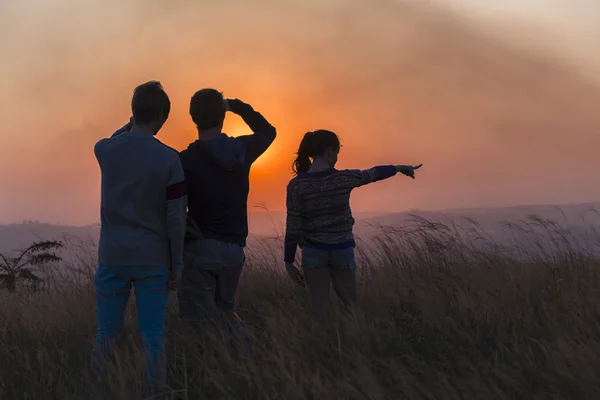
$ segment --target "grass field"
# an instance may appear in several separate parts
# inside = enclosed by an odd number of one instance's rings
[[[325,328],[314,321],[304,291],[285,280],[280,262],[281,251],[277,241],[249,251],[248,262],[239,291],[239,312],[252,333],[256,354],[250,359],[224,343],[215,332],[202,337],[187,332],[178,322],[174,306],[169,312],[167,341],[170,391],[166,398],[183,399],[600,399],[600,258],[549,221],[534,220],[506,227],[521,234],[511,250],[492,242],[474,228],[468,232],[417,219],[410,227],[383,231],[375,251],[360,255],[360,308],[353,318],[335,316]],[[2,294],[0,308],[0,399],[71,399],[108,398],[92,391],[87,367],[95,333],[93,288],[83,282],[36,295],[22,292],[12,296]],[[110,399],[136,399],[142,358],[135,330],[135,314],[131,313],[110,381]]]

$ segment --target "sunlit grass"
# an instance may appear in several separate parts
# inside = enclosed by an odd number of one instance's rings
[[[489,239],[473,220],[469,228],[448,226],[417,218],[402,227],[385,227],[369,251],[360,251],[360,308],[353,318],[337,316],[325,327],[316,324],[311,314],[306,293],[286,280],[281,268],[281,238],[273,237],[248,250],[248,263],[239,290],[239,312],[253,335],[256,355],[249,359],[224,342],[216,330],[200,335],[187,331],[177,320],[174,300],[168,316],[169,399],[426,399],[600,399],[600,261],[591,242],[580,241],[551,222],[535,219],[505,226],[517,237],[510,248]],[[95,332],[95,308],[92,288],[81,273],[73,284],[34,294],[0,295],[0,399],[86,399],[90,398],[137,399],[141,357],[133,313],[129,313],[126,332],[109,383],[109,393],[100,392],[91,386],[87,368]],[[84,267],[93,270],[93,247],[79,246],[80,258],[69,259],[70,271]]]

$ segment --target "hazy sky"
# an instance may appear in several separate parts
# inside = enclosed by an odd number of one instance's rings
[[[333,129],[344,141],[339,167],[362,168],[378,164],[425,163],[416,180],[400,177],[355,191],[352,204],[356,211],[373,211],[593,201],[600,200],[597,172],[600,168],[600,56],[596,48],[600,35],[600,4],[595,0],[480,1],[466,0],[395,1],[391,0],[186,1],[48,0],[0,0],[0,131],[4,137],[0,152],[0,223],[28,219],[77,224],[99,221],[99,171],[93,155],[93,144],[127,121],[132,88],[149,79],[160,79],[172,99],[173,112],[158,139],[181,150],[197,135],[188,113],[189,98],[198,89],[211,86],[249,102],[278,128],[278,139],[253,169],[251,203],[265,202],[270,209],[283,211],[286,182],[290,179],[289,166],[304,131],[320,128]],[[229,134],[249,133],[235,116],[226,121]]]

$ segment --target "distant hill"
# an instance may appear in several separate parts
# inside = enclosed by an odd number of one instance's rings
[[[562,227],[569,228],[584,226],[600,226],[600,203],[583,203],[581,204],[555,205],[528,205],[509,207],[485,208],[453,209],[438,211],[430,211],[414,210],[407,212],[390,213],[365,219],[361,218],[357,223],[357,230],[363,232],[375,229],[380,225],[403,225],[413,215],[445,223],[458,223],[467,219],[472,219],[484,228],[491,229],[506,221],[515,223],[526,220],[533,215],[540,218],[554,221]]]
[[[363,239],[367,239],[379,232],[381,226],[405,225],[413,215],[449,224],[465,222],[465,218],[473,219],[486,231],[493,232],[497,230],[500,223],[504,221],[517,222],[524,220],[532,214],[544,219],[554,220],[563,227],[575,230],[585,227],[600,227],[600,214],[595,210],[600,210],[600,203],[586,203],[556,206],[544,205],[535,205],[512,207],[457,209],[438,211],[430,211],[414,210],[406,212],[384,213],[355,213],[356,224],[355,233]],[[56,225],[33,221],[18,224],[0,225],[0,252],[7,252],[25,247],[36,240],[44,240],[57,239],[64,237],[78,238],[89,242],[97,243],[99,235],[99,225],[80,226]],[[254,240],[283,233],[285,224],[285,212],[278,211],[272,212],[256,211],[250,210],[249,215],[250,233]]]
[[[81,226],[58,225],[32,221],[28,221],[18,224],[12,224],[0,225],[0,252],[6,252],[21,249],[31,244],[32,242],[40,240],[57,240],[64,237],[79,238],[83,240],[91,240],[97,242],[99,235],[99,225]]]

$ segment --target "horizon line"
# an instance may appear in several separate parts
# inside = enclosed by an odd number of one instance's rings
[[[427,209],[413,208],[406,210],[391,210],[387,211],[379,210],[353,212],[353,215],[368,214],[372,214],[383,215],[411,213],[417,212],[438,213],[445,213],[450,212],[452,213],[470,211],[477,211],[527,208],[534,207],[557,207],[590,206],[595,204],[600,205],[600,200],[593,201],[566,203],[536,203],[508,205],[476,206],[468,207],[456,207],[437,209]],[[43,225],[67,227],[78,228],[84,228],[100,226],[100,222],[95,222],[80,224],[72,224],[31,219],[23,219],[18,222],[0,222],[0,227],[14,225]],[[248,210],[248,215],[253,214],[285,213],[285,210],[257,210]]]

